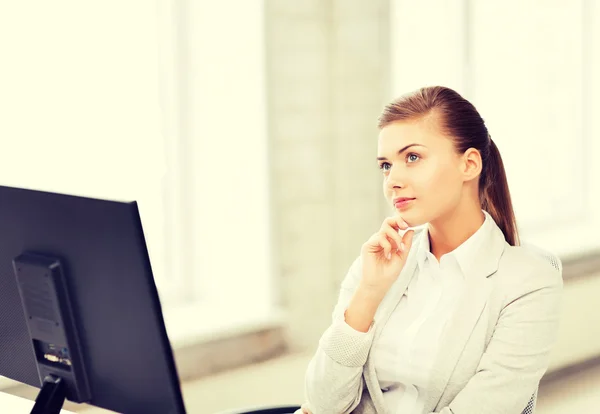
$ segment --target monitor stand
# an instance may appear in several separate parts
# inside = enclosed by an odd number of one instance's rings
[[[36,363],[41,388],[31,414],[59,414],[66,399],[80,403],[92,401],[84,363],[81,343],[75,321],[74,308],[65,272],[66,268],[60,258],[36,252],[27,251],[13,259],[13,268],[24,312],[24,317],[31,342],[32,355]]]
[[[48,375],[44,379],[42,387],[36,399],[35,404],[30,414],[60,414],[66,398],[66,388],[65,384],[61,378],[52,375]]]

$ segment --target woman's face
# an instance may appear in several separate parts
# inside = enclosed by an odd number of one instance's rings
[[[461,155],[456,152],[451,139],[441,133],[434,115],[415,120],[394,122],[381,129],[378,140],[378,162],[383,174],[383,188],[384,194],[389,203],[411,227],[434,221],[452,211],[461,200],[464,177],[461,168]],[[406,201],[396,200],[407,197]]]

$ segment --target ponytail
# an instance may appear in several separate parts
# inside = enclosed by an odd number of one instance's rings
[[[518,232],[507,179],[502,159],[499,151],[496,145],[490,137],[489,140],[489,151],[487,160],[484,160],[484,174],[482,174],[483,183],[480,184],[482,209],[488,212],[502,231],[506,240],[510,245],[515,246],[520,244]]]

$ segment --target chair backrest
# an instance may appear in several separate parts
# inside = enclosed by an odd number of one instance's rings
[[[218,414],[293,414],[301,411],[301,405],[296,405],[291,404],[289,405],[265,406],[258,407],[254,407],[234,410],[228,410]]]
[[[536,390],[532,396],[524,410],[523,409],[522,414],[534,414],[537,398],[537,394],[538,390],[536,388]]]

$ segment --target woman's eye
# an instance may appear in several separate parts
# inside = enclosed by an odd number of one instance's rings
[[[411,153],[407,155],[407,161],[412,162],[410,163],[418,161],[420,158],[421,157],[417,154]]]
[[[380,169],[384,171],[388,171],[389,169],[390,167],[391,169],[391,164],[390,164],[386,162],[380,164]]]

